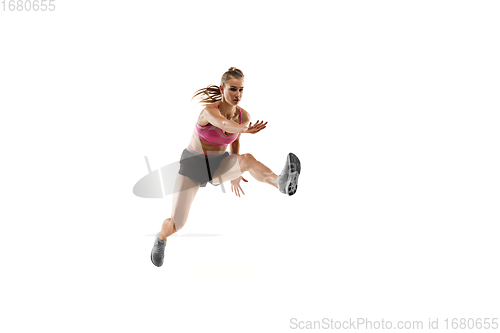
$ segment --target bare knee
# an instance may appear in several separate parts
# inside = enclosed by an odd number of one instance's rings
[[[239,159],[240,169],[241,167],[244,171],[248,171],[249,170],[251,166],[256,160],[252,154],[246,153],[248,154],[243,154],[239,155]]]

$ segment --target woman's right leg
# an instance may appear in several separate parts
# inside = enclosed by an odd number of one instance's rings
[[[215,185],[232,180],[243,175],[243,173],[247,171],[257,180],[261,182],[267,183],[277,188],[278,186],[276,181],[278,176],[271,171],[267,166],[255,159],[254,155],[248,154],[233,154],[223,159],[218,168],[214,173],[212,183]]]
[[[178,174],[176,180],[173,197],[173,206],[171,216],[171,218],[167,218],[162,224],[162,228],[158,237],[161,240],[165,241],[167,237],[179,230],[185,225],[188,217],[190,208],[196,194],[200,187],[200,183],[193,180],[188,177]]]

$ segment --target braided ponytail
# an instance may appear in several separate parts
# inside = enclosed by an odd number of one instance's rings
[[[196,91],[192,99],[200,95],[204,95],[207,97],[201,98],[200,102],[207,103],[213,103],[218,101],[222,99],[222,95],[219,86],[214,85],[210,85],[205,88],[200,89]],[[220,85],[225,87],[227,81],[232,78],[239,79],[244,79],[243,72],[235,67],[230,67],[228,71],[225,72],[222,76]]]

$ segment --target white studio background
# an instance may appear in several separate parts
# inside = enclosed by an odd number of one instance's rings
[[[291,318],[304,322],[324,319],[417,320],[456,318],[492,318],[499,314],[498,241],[500,170],[499,144],[500,4],[494,1],[103,1],[57,1],[54,12],[0,11],[0,93],[2,162],[1,166],[2,196],[0,244],[2,263],[2,331],[105,332],[175,331],[268,332],[292,332]],[[196,90],[220,82],[221,75],[233,65],[245,72],[245,91],[241,105],[256,119],[270,122],[263,132],[241,137],[241,153],[250,153],[279,174],[289,151],[301,158],[302,171],[297,194],[289,198],[246,174],[245,196],[236,197],[225,183],[226,193],[210,185],[198,191],[186,226],[167,242],[165,265],[157,269],[149,259],[154,236],[171,211],[172,199],[144,199],[132,195],[133,184],[147,173],[144,156],[148,156],[152,170],[177,161],[190,138],[200,107],[191,98]]]

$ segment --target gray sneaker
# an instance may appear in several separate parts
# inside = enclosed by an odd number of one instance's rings
[[[157,233],[153,248],[151,254],[151,260],[155,266],[159,267],[162,266],[164,259],[164,254],[166,243],[167,242],[162,240],[158,239],[159,233]]]
[[[300,162],[297,156],[292,153],[288,153],[287,160],[285,166],[280,174],[277,178],[277,183],[279,191],[290,196],[296,193],[297,189],[298,178],[300,174],[301,167]]]

